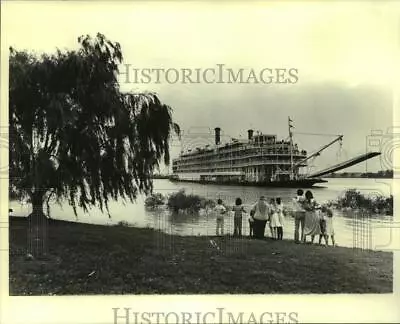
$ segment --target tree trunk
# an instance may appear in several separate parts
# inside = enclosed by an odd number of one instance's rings
[[[28,233],[28,252],[34,257],[41,257],[47,254],[48,248],[48,234],[47,236],[48,228],[48,219],[43,211],[44,197],[45,192],[41,191],[37,191],[31,195],[32,209],[32,213],[28,217],[29,226]]]

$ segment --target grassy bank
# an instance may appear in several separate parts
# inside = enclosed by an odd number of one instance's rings
[[[26,247],[25,220],[11,220],[10,225],[10,295],[89,294],[179,294],[234,293],[385,293],[392,292],[393,262],[392,253],[366,251],[337,247],[333,248],[313,245],[297,245],[290,241],[258,241],[225,237],[221,238],[172,236],[148,229],[139,229],[120,226],[109,227],[56,221],[51,221],[48,228],[48,260],[38,260],[26,261],[22,253]],[[216,242],[219,249],[209,242],[211,238]]]

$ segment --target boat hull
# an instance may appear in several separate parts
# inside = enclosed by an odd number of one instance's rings
[[[223,185],[251,186],[256,187],[267,187],[290,188],[310,188],[316,184],[329,182],[319,178],[309,178],[294,180],[283,181],[265,182],[250,182],[228,181],[210,181],[190,179],[182,179],[171,177],[169,181],[178,182],[187,182],[204,184]]]

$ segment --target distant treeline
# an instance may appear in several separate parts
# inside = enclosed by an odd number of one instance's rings
[[[381,170],[383,171],[373,172],[364,172],[366,173],[358,172],[348,172],[334,173],[324,176],[327,178],[393,178],[393,170]]]

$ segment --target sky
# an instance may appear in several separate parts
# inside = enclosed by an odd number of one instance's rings
[[[129,68],[200,69],[215,68],[217,64],[223,64],[227,68],[260,71],[266,68],[297,69],[297,83],[285,84],[196,83],[190,84],[159,82],[142,83],[120,78],[121,89],[125,91],[156,91],[162,101],[173,108],[173,117],[184,132],[184,142],[172,142],[172,157],[177,156],[181,149],[211,142],[214,128],[221,127],[224,140],[241,135],[245,139],[249,127],[267,134],[275,134],[284,139],[288,136],[287,117],[291,117],[295,126],[295,142],[311,153],[334,137],[303,135],[299,133],[344,134],[342,155],[337,157],[338,145],[334,146],[314,162],[314,171],[371,150],[381,150],[369,147],[369,133],[379,130],[383,135],[381,143],[391,143],[392,138],[384,135],[393,123],[395,99],[394,95],[399,41],[398,5],[394,2],[317,2],[221,2],[217,3],[205,2],[96,2],[12,2],[2,3],[3,55],[10,45],[20,50],[51,53],[57,49],[77,49],[79,35],[102,33],[109,39],[121,44],[125,65],[121,69]],[[383,156],[351,168],[346,171],[375,171],[388,167],[392,149],[384,144],[385,150]]]

